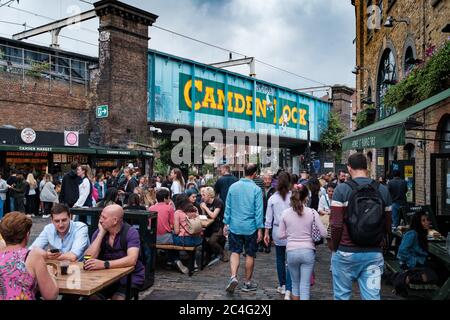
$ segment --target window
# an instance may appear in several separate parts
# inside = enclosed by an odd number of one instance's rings
[[[404,62],[404,73],[405,77],[407,76],[414,66],[415,64],[415,59],[413,50],[411,46],[409,46],[406,51],[405,53]]]
[[[415,146],[411,143],[409,143],[404,146],[404,153],[406,157],[406,160],[411,160],[415,158]]]
[[[386,93],[389,87],[390,86],[396,83],[397,79],[396,68],[396,64],[394,55],[391,49],[386,49],[383,54],[380,63],[378,72],[377,85],[377,110],[378,118],[382,119],[396,112],[395,108],[385,106],[383,101]]]

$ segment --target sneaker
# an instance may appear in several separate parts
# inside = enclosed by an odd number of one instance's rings
[[[226,291],[230,293],[234,293],[234,291],[237,285],[238,285],[238,281],[236,277],[232,276],[234,277],[231,277],[227,285],[226,290]]]
[[[285,292],[284,300],[291,300],[291,291],[287,290]]]
[[[42,218],[46,219],[50,217],[50,216],[48,213],[47,215],[43,215]]]
[[[210,261],[207,266],[210,268],[212,267],[219,262],[221,258],[220,257],[216,257],[216,258]]]
[[[271,247],[269,246],[265,248],[264,252],[266,253],[270,253],[271,251]]]
[[[241,289],[241,290],[245,292],[256,291],[257,289],[257,284],[255,282],[251,281],[249,282],[245,282]]]
[[[180,260],[176,260],[178,261],[175,261],[175,265],[178,267],[179,271],[180,271],[184,274],[188,274],[189,273],[189,269],[185,266],[183,264]]]
[[[282,295],[284,295],[286,291],[285,289],[285,285],[281,285],[283,286],[278,286],[277,288],[277,292]]]
[[[194,267],[193,271],[196,272],[200,271],[199,270],[199,268],[196,261],[194,263]]]

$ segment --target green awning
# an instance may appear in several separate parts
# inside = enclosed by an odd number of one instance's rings
[[[88,148],[66,147],[59,147],[41,146],[7,145],[0,145],[0,150],[7,151],[11,151],[34,152],[43,152],[62,153],[66,153],[87,154],[95,154],[97,150]]]
[[[405,131],[404,124],[409,117],[450,97],[450,88],[440,93],[421,102],[402,111],[396,113],[386,118],[371,125],[354,132],[342,139],[342,149],[345,150],[372,148],[380,148],[391,147],[405,144]]]

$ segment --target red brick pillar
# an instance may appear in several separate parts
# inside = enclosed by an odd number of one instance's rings
[[[99,72],[96,96],[92,106],[92,113],[91,142],[103,146],[109,146],[126,147],[129,142],[133,141],[150,144],[149,130],[147,124],[147,94],[148,72],[148,29],[157,19],[156,15],[114,0],[103,0],[93,4],[100,21],[99,34]],[[95,114],[97,105],[109,105],[109,114],[107,118],[98,119]]]

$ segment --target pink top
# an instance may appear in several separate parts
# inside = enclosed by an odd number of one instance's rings
[[[315,222],[320,231],[321,235],[325,238],[327,235],[327,231],[323,224],[317,211],[308,207],[304,207],[302,215],[300,217],[291,207],[283,211],[281,221],[279,225],[279,237],[282,239],[287,237],[287,243],[286,250],[288,251],[298,249],[316,249],[311,236],[311,232],[313,219],[313,213],[315,216]]]
[[[12,251],[6,251],[0,252],[0,300],[35,300],[35,295],[37,284],[36,279],[26,270],[25,260],[28,252],[26,248]]]
[[[172,232],[172,227],[174,223],[174,210],[172,206],[163,202],[161,202],[154,205],[149,208],[149,211],[156,211],[157,213],[157,235],[159,236]]]
[[[181,210],[177,210],[174,214],[175,218],[178,215],[180,224],[178,236],[192,236],[187,232],[187,228],[186,221],[187,217],[186,213]]]

